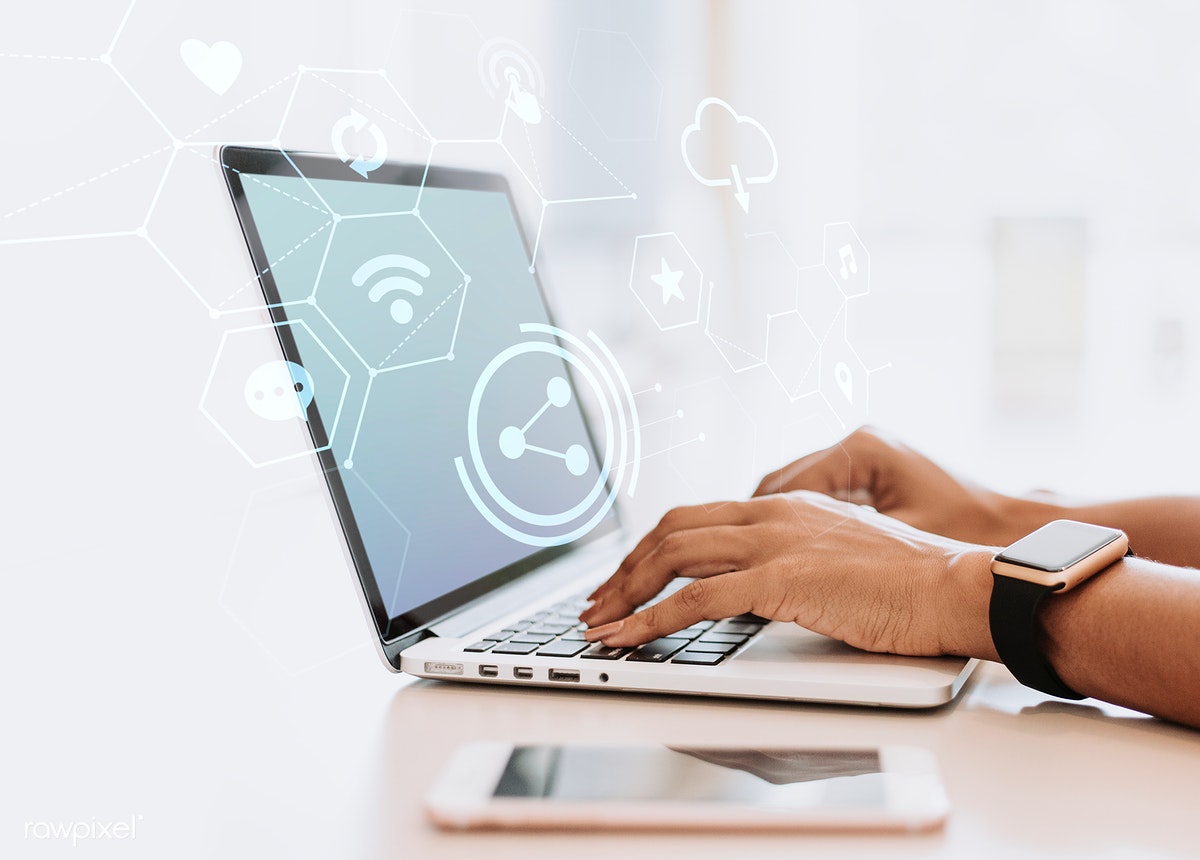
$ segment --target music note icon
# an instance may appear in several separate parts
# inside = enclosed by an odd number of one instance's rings
[[[847,244],[838,249],[841,260],[840,274],[843,280],[848,280],[852,274],[857,274],[858,268],[851,245]]]

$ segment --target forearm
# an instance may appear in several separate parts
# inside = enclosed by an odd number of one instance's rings
[[[996,513],[991,543],[1008,544],[1055,519],[1071,519],[1119,529],[1128,535],[1131,547],[1137,556],[1180,567],[1200,567],[1200,497],[1159,497],[1087,504],[1063,504],[1047,501],[1005,497],[993,507]]]
[[[1067,593],[1046,598],[1041,614],[1044,654],[1065,683],[1080,693],[1200,728],[1200,573],[1139,559],[1124,559]]]
[[[1131,547],[1137,556],[1180,567],[1200,568],[1200,498],[1188,497],[1157,497],[1084,505],[1069,509],[1068,518],[1121,529],[1128,535]]]

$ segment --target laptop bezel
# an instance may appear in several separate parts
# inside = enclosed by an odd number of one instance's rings
[[[290,319],[277,286],[241,178],[242,173],[382,184],[504,192],[527,258],[531,252],[507,178],[499,173],[389,161],[363,178],[335,156],[318,153],[225,144],[218,149],[218,158],[283,355],[287,360],[302,364],[300,353],[288,323]],[[429,635],[428,628],[492,592],[526,576],[596,540],[623,529],[617,506],[587,535],[569,543],[539,549],[512,564],[486,574],[457,589],[393,617],[387,612],[339,469],[315,399],[308,406],[307,423],[314,447],[362,594],[386,660],[399,670],[399,652],[410,644]],[[537,271],[530,273],[551,326],[555,323]],[[591,421],[583,415],[589,445],[596,450]]]

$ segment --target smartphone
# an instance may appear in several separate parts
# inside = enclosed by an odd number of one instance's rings
[[[491,741],[470,743],[457,750],[442,771],[426,798],[426,812],[434,823],[445,829],[555,829],[858,830],[923,831],[941,827],[948,812],[948,802],[931,752],[914,747],[761,749],[611,745],[530,746]]]

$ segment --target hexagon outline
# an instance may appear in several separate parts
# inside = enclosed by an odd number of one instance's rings
[[[870,252],[866,245],[861,239],[852,225],[849,221],[827,223],[823,227],[822,256],[822,264],[833,278],[845,298],[853,298],[869,294],[870,288]],[[842,281],[835,277],[829,267],[829,231],[831,227],[845,227],[856,241],[866,257],[866,270],[863,282],[864,286],[862,290],[851,293],[846,290]]]
[[[661,120],[661,114],[664,89],[662,82],[634,40],[628,32],[595,28],[578,27],[576,33],[576,39],[568,72],[568,84],[606,139],[612,142],[656,141]],[[600,122],[586,100],[574,85],[574,74],[581,35],[584,31],[625,37],[657,85],[658,94],[655,115],[654,132],[651,137],[612,137]]]
[[[631,291],[662,332],[697,324],[699,320],[704,297],[704,279],[703,272],[677,234],[673,231],[653,234],[642,234],[635,237],[635,244],[628,285]],[[700,293],[697,297],[695,318],[668,326],[664,326],[660,323],[651,307],[647,305],[641,294],[632,286],[638,258],[638,246],[642,239],[662,238],[668,236],[673,237],[676,243],[691,263],[699,277],[700,285]]]
[[[223,333],[207,379],[201,394],[198,408],[253,468],[259,468],[294,459],[330,449],[335,434],[340,424],[341,416],[349,388],[350,374],[316,335],[304,320],[286,320],[281,322],[228,330]],[[342,373],[345,378],[343,388],[335,415],[328,434],[328,444],[318,447],[307,448],[295,453],[260,462],[251,457],[237,442],[230,433],[207,408],[205,404],[226,343],[232,335],[254,331],[259,331],[293,325],[302,327]]]
[[[302,476],[255,489],[247,501],[217,598],[217,604],[236,625],[245,632],[280,669],[290,677],[296,677],[360,649],[367,643],[361,642],[329,656],[298,670],[290,669],[269,646],[235,611],[226,601],[225,596],[231,580],[234,565],[244,537],[250,514],[258,497],[265,492],[290,484],[299,483],[310,480],[310,476]],[[405,534],[405,546],[404,556],[406,560],[411,531],[384,505],[384,511],[395,520]]]
[[[780,386],[790,402],[794,403],[818,393],[820,380],[820,362],[822,341],[817,338],[797,308],[768,316],[767,338],[765,352],[765,366],[771,375]],[[801,377],[801,386],[815,367],[817,371],[815,383],[809,390],[800,393],[795,393],[788,388],[771,363],[771,349],[770,342],[772,322],[788,315],[794,315],[816,347],[814,356]]]
[[[407,556],[411,542],[412,532],[383,500],[370,484],[362,477],[361,472],[350,469],[349,471],[353,474],[376,501],[388,516],[392,518],[404,533],[404,548],[396,580],[396,585],[393,591],[392,599],[385,608],[387,612],[391,614],[391,608],[395,602],[403,575],[407,565]]]
[[[724,386],[736,406],[744,416],[751,430],[752,440],[751,447],[756,450],[758,442],[758,427],[752,416],[724,377],[719,376],[676,388],[674,394],[704,385],[717,382]],[[673,443],[668,450],[667,457],[668,464],[693,495],[700,496],[696,488],[678,466],[671,452],[679,446]],[[705,510],[711,512],[731,503],[733,499],[714,503],[704,502],[698,502]],[[754,450],[751,450],[751,462],[754,458]],[[699,441],[704,441],[703,433]]]
[[[429,145],[425,154],[424,163],[427,175],[436,142],[420,118],[400,93],[383,69],[377,70],[321,68],[298,65],[295,81],[277,128],[273,145],[289,163],[300,177],[336,220],[340,220],[340,213],[336,212],[312,184],[310,179],[296,165],[285,148],[280,143],[302,82],[306,76],[334,90],[342,93],[352,101],[356,102],[379,116],[404,127],[408,126],[371,104],[321,77],[319,73],[367,75],[378,76],[392,92],[419,128],[419,132],[412,128],[407,129]],[[420,195],[424,188],[423,180],[415,206],[419,205]]]
[[[819,531],[813,531],[811,523],[811,519],[800,514],[794,502],[789,507],[801,526],[814,538],[819,537],[839,527],[853,518],[861,509],[861,505],[854,505],[846,508],[847,513],[831,525]],[[849,485],[852,466],[850,455],[844,445],[845,435],[832,444],[828,450],[835,448],[840,449],[846,457],[847,463],[847,485]],[[791,423],[785,426],[789,427],[811,422],[818,422],[831,431],[832,427],[821,414],[812,414],[799,421]]]
[[[801,317],[810,332],[822,346],[836,328],[838,322],[845,314],[849,299],[841,291],[833,274],[823,262],[797,268],[797,310],[799,310],[800,300],[800,287],[801,273],[819,270],[825,274],[841,296],[841,305],[824,331],[819,333],[814,328],[801,312]]]
[[[313,291],[306,302],[313,305],[364,368],[373,373],[389,372],[438,361],[452,359],[461,323],[461,317],[472,278],[462,268],[458,261],[420,214],[419,209],[415,208],[409,212],[375,213],[367,217],[413,217],[438,246],[461,276],[461,282],[444,298],[440,304],[409,332],[408,336],[383,359],[374,366],[364,358],[320,305],[317,295],[317,286],[324,273],[325,264],[333,241],[332,233],[314,283]],[[456,293],[460,294],[454,328],[447,351],[443,354],[385,367],[383,366],[408,340],[414,334],[449,302]]]
[[[826,354],[822,343],[822,348],[819,358],[819,368],[818,373],[819,389],[822,399],[844,430],[849,425],[842,417],[842,410],[829,401],[831,397],[844,396],[844,392],[827,393],[828,386],[825,382],[826,374],[830,359]],[[868,381],[872,371],[867,368],[849,342],[843,336],[843,342],[847,348],[848,355],[862,372],[863,381]],[[866,385],[862,395],[861,407],[864,415],[869,415],[870,386]],[[852,410],[858,408],[858,392],[854,392],[848,402],[848,407]]]
[[[715,283],[710,282],[708,294],[709,298],[705,324],[704,333],[713,345],[734,374],[738,374],[764,366],[766,362],[766,358],[758,356],[718,335],[714,335],[710,328],[712,307],[716,290]],[[755,362],[744,367],[738,368],[734,366],[716,340],[721,340],[733,348],[750,356]]]

